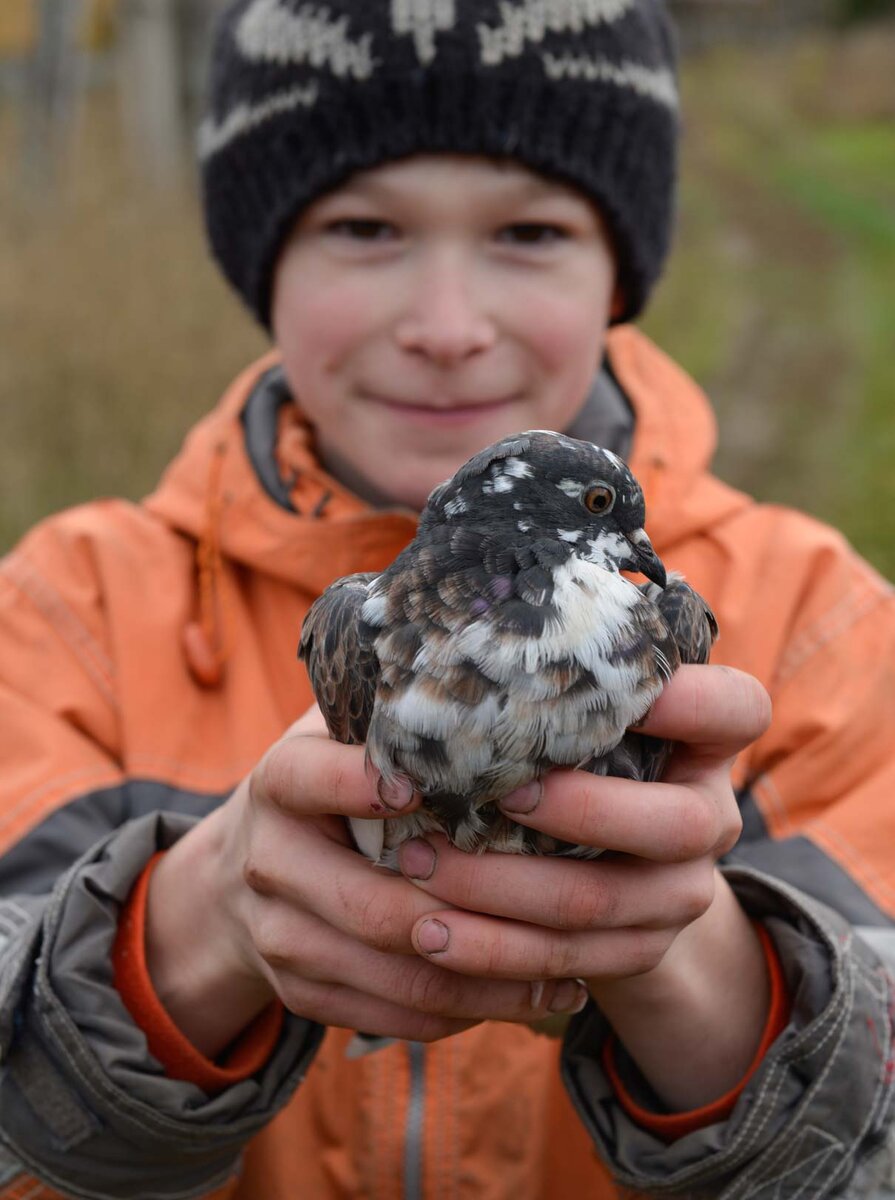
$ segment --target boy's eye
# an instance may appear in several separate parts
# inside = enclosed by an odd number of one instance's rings
[[[343,219],[331,222],[327,226],[327,232],[339,236],[355,240],[367,242],[373,242],[389,240],[397,233],[395,227],[387,222],[375,219],[359,219]]]
[[[499,236],[501,241],[524,245],[544,245],[563,240],[568,236],[565,230],[559,226],[547,223],[531,222],[521,222],[508,225],[501,230]]]

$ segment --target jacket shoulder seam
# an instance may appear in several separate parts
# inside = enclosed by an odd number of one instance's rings
[[[83,666],[108,703],[117,711],[119,702],[114,689],[115,675],[114,664],[74,610],[66,603],[56,589],[19,550],[8,556],[2,567],[5,576],[34,606],[46,618]]]
[[[789,681],[819,652],[842,636],[881,605],[892,601],[895,591],[890,585],[872,586],[872,579],[866,576],[855,589],[851,589],[811,624],[797,635],[786,649],[777,667],[773,683],[778,686]]]

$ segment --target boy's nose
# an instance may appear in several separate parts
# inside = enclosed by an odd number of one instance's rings
[[[402,350],[422,355],[442,365],[461,361],[485,350],[494,344],[497,332],[493,317],[486,311],[477,292],[472,272],[461,262],[441,257],[416,273],[406,304],[395,326],[395,337]]]

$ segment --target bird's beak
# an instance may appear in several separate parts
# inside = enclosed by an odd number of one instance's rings
[[[633,561],[629,569],[640,572],[648,579],[664,589],[667,583],[667,577],[665,568],[655,551],[645,531],[641,528],[625,536],[633,549]]]

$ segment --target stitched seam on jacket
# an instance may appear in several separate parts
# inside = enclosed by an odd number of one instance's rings
[[[64,1152],[75,1148],[99,1130],[99,1121],[73,1096],[52,1060],[36,1037],[25,1038],[8,1056],[7,1069],[23,1101],[52,1136],[58,1149]]]
[[[837,1164],[827,1180],[828,1187],[825,1193],[829,1195],[829,1187],[845,1177],[846,1171],[850,1171],[857,1158],[857,1152],[879,1112],[879,1102],[887,1083],[885,1065],[888,1056],[884,1053],[881,1057],[883,1068],[879,1073],[872,1100],[867,1107],[867,1117],[849,1146],[837,1139],[841,1153]],[[849,967],[852,985],[849,990],[851,999],[848,1005],[849,1019],[854,1005],[855,981],[876,985],[878,981],[870,977],[858,959],[851,959]],[[837,1054],[833,1053],[800,1108],[804,1110],[818,1091],[836,1064]],[[843,954],[847,954],[852,947],[853,935],[849,934],[845,940]],[[868,986],[868,991],[879,1002],[881,997],[875,986]],[[750,1173],[746,1172],[737,1183],[736,1187],[748,1182]],[[779,1182],[779,1178],[762,1181],[762,1186],[771,1186]],[[765,1160],[753,1169],[752,1176],[766,1164]],[[745,1200],[760,1193],[744,1192]],[[820,1048],[829,1039],[825,1037],[815,1049]],[[888,1042],[891,1048],[891,1029]],[[888,1081],[890,1093],[892,1088],[891,1081]]]
[[[219,1136],[219,1128],[212,1126],[188,1126],[183,1122],[150,1109],[145,1103],[135,1102],[123,1090],[104,1077],[97,1083],[95,1067],[86,1058],[83,1052],[76,1057],[54,1026],[56,1022],[48,1012],[43,1018],[50,1027],[55,1051],[65,1060],[73,1074],[93,1098],[107,1105],[113,1104],[131,1120],[150,1130],[153,1136],[163,1135],[177,1141],[181,1145],[187,1145],[201,1133],[214,1132],[213,1148],[219,1152],[230,1150],[237,1154],[241,1141],[239,1133],[223,1139]],[[57,1020],[62,1014],[58,1011],[55,1015]],[[176,1195],[190,1195],[185,1192]],[[58,1009],[58,1001],[53,1004]]]
[[[68,606],[53,586],[18,552],[9,557],[3,569],[4,573],[49,621],[85,668],[112,707],[118,711],[119,703],[114,691],[115,665],[74,611]]]
[[[748,1115],[730,1150],[728,1167],[744,1161],[756,1148],[776,1109],[779,1096],[786,1082],[789,1068],[792,1063],[807,1060],[826,1043],[839,1025],[847,1029],[847,1021],[840,1021],[838,1017],[847,1015],[850,1005],[840,1003],[835,1014],[831,1014],[831,1028],[818,1044],[806,1048],[802,1053],[781,1057],[773,1066],[754,1099]],[[799,1111],[804,1111],[829,1069],[829,1063],[815,1084],[805,1095],[799,1107]],[[694,1178],[707,1180],[715,1173],[717,1168],[708,1163]],[[746,1170],[733,1185],[737,1189],[749,1180],[750,1172]],[[765,1166],[766,1161],[765,1157],[753,1168],[753,1172]]]
[[[10,938],[21,930],[31,919],[30,914],[12,898],[4,897],[0,899],[0,938]],[[0,957],[2,957],[2,948],[0,948]]]
[[[461,1200],[461,1163],[459,1121],[457,1114],[459,1109],[459,1100],[460,1049],[455,1038],[448,1038],[442,1043],[446,1050],[447,1086],[446,1111],[450,1114],[448,1124],[448,1136],[445,1142],[446,1175],[450,1182],[450,1193],[449,1200]]]
[[[859,592],[857,600],[851,591],[794,639],[785,652],[774,675],[774,685],[778,686],[790,680],[821,649],[863,619],[877,607],[891,600],[894,590],[890,588],[883,592],[870,586],[870,580],[862,580],[863,595]]]
[[[781,1193],[780,1184],[813,1161],[814,1165],[807,1176],[799,1174],[797,1191],[792,1195],[806,1197],[805,1187],[810,1184],[819,1171],[826,1168],[842,1147],[842,1143],[816,1126],[808,1124],[802,1127],[789,1145],[788,1150],[792,1160],[781,1172],[770,1178],[760,1178],[756,1180],[753,1176],[745,1179],[745,1191],[739,1186],[743,1180],[739,1180],[724,1193],[723,1200],[759,1200],[769,1196],[769,1189],[773,1189],[773,1195],[778,1200],[783,1193],[788,1196],[791,1192]],[[797,1150],[802,1149],[807,1139],[806,1134],[819,1133],[826,1143],[824,1148],[800,1159],[793,1151],[793,1147]],[[836,1172],[830,1167],[827,1182],[836,1178]],[[816,1200],[821,1192],[806,1193]]]
[[[836,1143],[840,1150],[839,1160],[827,1180],[828,1188],[825,1194],[829,1194],[829,1187],[841,1180],[845,1180],[847,1171],[851,1171],[858,1156],[858,1147],[862,1144],[878,1113],[878,1105],[885,1087],[885,1070],[880,1070],[871,1102],[867,1107],[867,1116],[850,1147],[838,1139]],[[812,1089],[812,1093],[819,1091],[828,1074],[833,1070],[836,1059],[836,1054],[830,1056],[829,1061]],[[866,983],[866,975],[858,961],[853,963],[852,974]],[[763,1187],[769,1187],[780,1181],[780,1177],[763,1180]],[[870,989],[872,994],[879,998],[874,989]],[[851,937],[848,938],[849,946],[851,946]],[[885,1064],[885,1054],[881,1060]],[[785,1174],[791,1174],[792,1168]]]
[[[212,790],[231,789],[257,765],[259,755],[248,755],[234,763],[229,763],[224,767],[209,768],[197,766],[185,759],[145,753],[128,755],[127,765],[130,776],[139,778],[148,772],[152,777],[157,772],[162,772],[170,779],[176,780],[176,787],[188,787],[192,781],[200,779],[208,781],[208,786],[214,785]]]
[[[101,1103],[114,1105],[129,1118],[158,1134],[168,1136],[182,1143],[196,1136],[196,1129],[154,1110],[135,1100],[100,1072],[89,1051],[81,1047],[77,1028],[68,1012],[62,1008],[46,977],[48,967],[45,961],[38,969],[34,990],[38,1005],[42,1012],[42,1021],[52,1042],[53,1049],[65,1060],[73,1074],[94,1099]],[[59,912],[67,899],[67,888],[56,890],[44,919],[46,928],[56,928]],[[77,1047],[79,1052],[77,1056],[71,1052],[71,1042]],[[226,1139],[215,1138],[217,1145],[226,1144]]]
[[[779,836],[785,836],[796,831],[781,794],[772,775],[766,772],[753,779],[750,788],[756,798],[763,793],[768,801],[768,811],[774,810],[779,824]]]
[[[67,1013],[60,1009],[58,1001],[53,999],[52,1003],[55,1013],[45,1012],[44,1019],[50,1028],[55,1051],[64,1058],[72,1072],[95,1099],[106,1104],[112,1104],[131,1119],[152,1130],[153,1134],[162,1134],[183,1143],[196,1136],[197,1129],[150,1109],[145,1103],[135,1102],[120,1088],[104,1077],[97,1080],[95,1065],[87,1060],[83,1052],[75,1056],[67,1043],[69,1038],[77,1034],[74,1025]],[[56,1027],[58,1023],[66,1026],[66,1037],[62,1037]],[[227,1143],[215,1138],[216,1147],[226,1147]],[[45,996],[42,1004],[48,1004]]]
[[[35,1006],[46,1034],[46,1040],[60,1058],[65,1060],[84,1092],[103,1108],[111,1107],[155,1136],[165,1136],[183,1147],[194,1147],[198,1136],[204,1135],[211,1152],[238,1154],[251,1130],[252,1121],[242,1116],[224,1127],[218,1124],[195,1125],[150,1108],[146,1103],[134,1099],[103,1072],[88,1046],[84,1044],[75,1023],[55,995],[47,977],[49,953],[38,965],[34,986]],[[56,889],[44,918],[46,929],[57,928],[60,908],[66,903],[68,888]],[[224,1182],[234,1173],[232,1163],[220,1178]],[[299,1076],[303,1079],[307,1070],[306,1066]],[[319,1046],[319,1036],[312,1050]],[[184,1192],[176,1196],[197,1194]]]
[[[2,836],[14,822],[32,809],[37,810],[36,815],[41,816],[74,798],[72,791],[74,783],[79,785],[77,795],[94,789],[91,784],[105,788],[113,786],[122,781],[121,772],[110,766],[103,770],[94,766],[73,771],[44,783],[23,797],[0,818],[0,848],[2,848]]]
[[[790,1065],[808,1060],[839,1032],[844,1036],[854,1003],[854,987],[840,986],[840,997],[825,1014],[828,1027],[820,1041],[805,1045],[805,1030],[796,1040],[795,1044],[780,1053],[755,1096],[741,1128],[727,1150],[694,1168],[685,1168],[678,1172],[667,1188],[656,1188],[653,1180],[650,1185],[657,1191],[671,1191],[682,1182],[692,1185],[717,1177],[719,1169],[728,1170],[743,1162],[754,1152],[767,1124],[776,1110],[779,1095],[785,1085]],[[797,1111],[804,1112],[831,1068],[835,1053],[815,1083],[801,1100]],[[750,1175],[748,1171],[736,1181],[735,1188]],[[737,1196],[737,1191],[726,1190],[725,1195]],[[632,1180],[634,1186],[642,1186],[642,1181]],[[755,1166],[756,1171],[764,1162]]]
[[[234,1167],[229,1167],[222,1173],[218,1173],[190,1190],[166,1190],[154,1194],[164,1196],[165,1200],[199,1200],[214,1188],[221,1187],[234,1177]],[[22,1165],[32,1172],[35,1179],[60,1190],[66,1198],[72,1196],[72,1183],[62,1179],[35,1160],[17,1146],[14,1153],[22,1160]],[[86,1191],[79,1188],[76,1195],[94,1200],[123,1200],[123,1193],[114,1193],[102,1191]],[[33,1194],[39,1197],[41,1192],[33,1193],[28,1192],[29,1196]]]
[[[861,871],[869,886],[875,889],[878,893],[887,897],[890,903],[895,907],[895,891],[882,881],[861,853],[841,834],[831,829],[823,819],[819,818],[809,823],[805,831],[807,837],[816,834],[819,843],[827,842],[831,849],[839,849],[843,857]],[[834,853],[832,860],[836,861]]]

